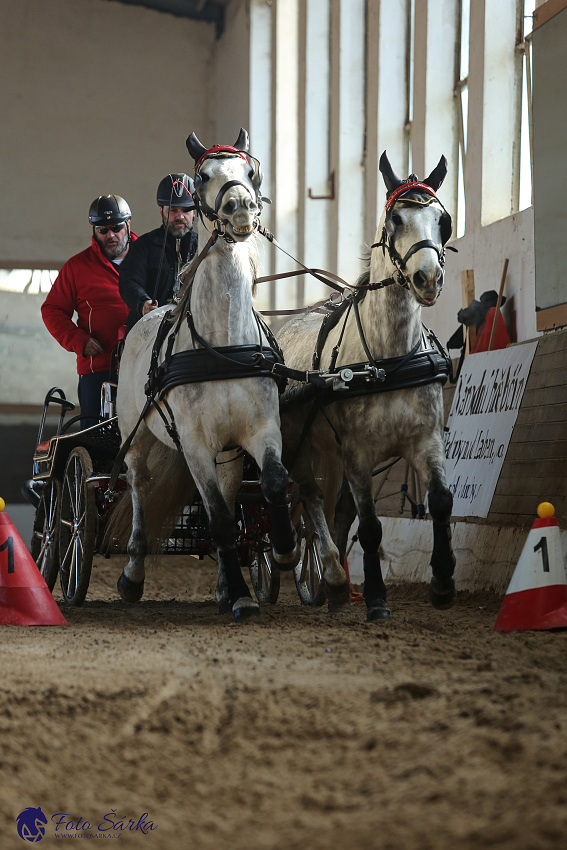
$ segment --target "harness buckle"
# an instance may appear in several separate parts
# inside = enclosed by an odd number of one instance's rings
[[[385,381],[386,377],[386,373],[384,369],[369,365],[368,363],[365,367],[365,372],[367,373],[365,376],[365,381],[371,383],[377,382],[381,382]]]

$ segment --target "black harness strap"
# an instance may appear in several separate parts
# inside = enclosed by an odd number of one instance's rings
[[[373,358],[368,346],[365,336],[360,315],[359,306],[358,302],[363,299],[359,298],[354,298],[354,311],[361,342],[369,362],[375,367],[377,366],[375,359]]]
[[[141,423],[144,419],[153,402],[153,399],[148,398],[134,428],[122,445],[113,465],[107,492],[109,494],[113,491],[126,455],[129,449],[135,435]]]
[[[169,391],[175,387],[187,384],[255,377],[268,377],[280,384],[286,382],[286,376],[277,374],[274,367],[281,362],[277,352],[269,347],[252,344],[207,349],[203,348],[188,350],[176,353],[160,365],[156,387],[161,402]]]

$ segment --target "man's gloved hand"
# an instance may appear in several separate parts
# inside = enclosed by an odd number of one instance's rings
[[[83,356],[87,357],[90,356],[94,356],[103,352],[103,347],[94,337],[90,337],[87,341],[84,347],[83,352]]]
[[[157,301],[146,300],[142,307],[142,314],[143,316],[150,312],[158,307]]]

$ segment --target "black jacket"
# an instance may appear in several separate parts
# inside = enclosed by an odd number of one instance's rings
[[[128,252],[120,266],[119,279],[119,288],[120,296],[130,309],[127,321],[128,331],[141,317],[143,304],[149,300],[157,300],[159,307],[171,300],[178,263],[176,255],[176,239],[168,232],[163,251],[165,230],[163,226],[144,234],[131,244]],[[192,230],[180,240],[180,251],[182,264],[195,255],[197,248],[197,234]],[[157,286],[158,274],[161,260],[161,267]]]

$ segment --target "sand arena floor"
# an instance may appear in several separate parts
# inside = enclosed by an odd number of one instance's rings
[[[495,633],[491,630],[502,600],[488,594],[461,594],[450,612],[437,612],[429,606],[424,585],[390,589],[393,618],[389,624],[366,624],[364,605],[357,602],[340,615],[301,606],[290,575],[283,576],[279,603],[264,609],[262,624],[238,626],[216,613],[214,563],[169,556],[149,571],[144,601],[132,608],[117,600],[115,584],[123,558],[97,559],[85,606],[65,611],[69,628],[1,627],[0,760],[0,847],[6,850],[27,846],[16,832],[16,816],[27,806],[40,807],[49,819],[41,850],[59,845],[61,834],[100,847],[97,826],[102,823],[106,839],[125,847],[170,850],[355,850],[453,850],[486,847],[508,850],[559,850],[567,845],[567,632]],[[138,823],[144,812],[153,830],[119,828]],[[79,818],[91,824],[86,834],[75,827]],[[66,815],[56,833],[52,814]]]

